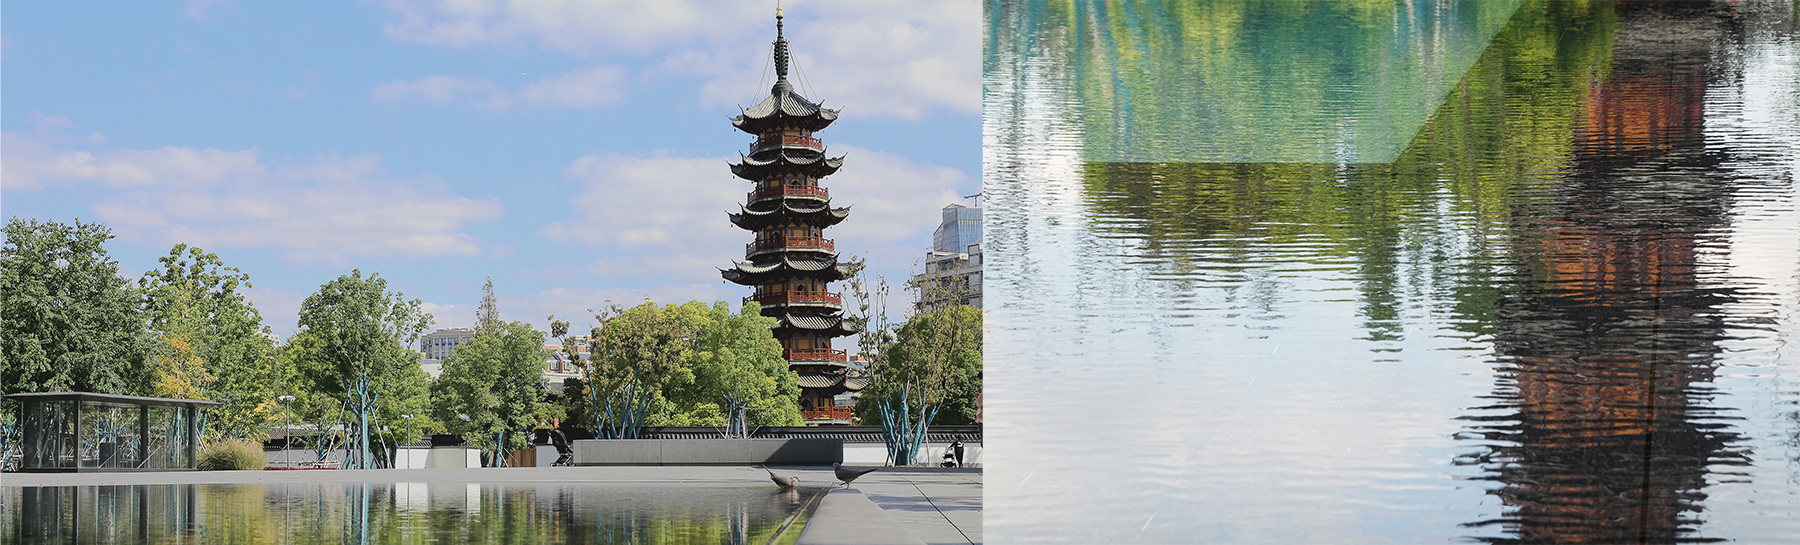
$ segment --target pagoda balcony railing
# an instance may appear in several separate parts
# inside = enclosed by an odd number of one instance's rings
[[[752,201],[774,197],[796,196],[807,197],[814,197],[829,200],[829,191],[823,187],[803,185],[782,185],[777,187],[761,188],[748,193],[748,199]]]
[[[794,237],[780,236],[756,241],[746,245],[747,254],[765,250],[784,248],[796,248],[819,249],[831,251],[835,251],[835,245],[833,240],[815,236],[808,236]]]
[[[791,361],[823,361],[848,362],[847,350],[821,349],[790,349],[784,352],[784,359]]]
[[[764,304],[789,303],[821,303],[842,306],[841,294],[819,291],[784,291],[753,295],[743,299],[747,303],[753,301]]]
[[[802,408],[803,418],[810,420],[820,419],[841,420],[849,420],[853,419],[853,408],[849,407],[827,407],[823,408]]]
[[[801,146],[823,151],[822,141],[815,137],[790,135],[772,134],[758,138],[751,147],[752,154],[766,148],[780,146]]]

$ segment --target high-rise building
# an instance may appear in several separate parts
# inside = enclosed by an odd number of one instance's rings
[[[934,247],[927,254],[923,264],[924,270],[913,277],[909,283],[915,294],[914,306],[917,311],[929,311],[948,306],[965,305],[982,308],[982,213],[980,208],[951,204],[943,208],[941,222],[934,234]]]
[[[731,223],[756,234],[746,248],[745,261],[720,271],[725,280],[755,288],[745,302],[759,302],[762,314],[779,320],[773,334],[780,341],[791,369],[799,376],[801,411],[810,423],[849,422],[849,411],[833,405],[833,396],[862,388],[863,378],[848,376],[846,351],[831,348],[832,339],[857,333],[853,325],[842,318],[842,297],[827,286],[852,274],[848,264],[839,263],[834,241],[823,237],[823,230],[847,219],[848,208],[832,208],[828,191],[819,180],[839,170],[843,157],[828,157],[822,141],[813,135],[837,119],[838,110],[824,108],[797,93],[788,79],[789,46],[782,33],[782,17],[778,9],[773,58],[777,77],[770,96],[731,120],[734,127],[755,136],[748,154],[730,168],[735,176],[755,183],[739,213],[730,214]]]
[[[941,223],[934,233],[934,251],[948,253],[968,253],[970,246],[980,244],[982,240],[982,209],[977,207],[969,207],[958,204],[951,204],[943,207]]]

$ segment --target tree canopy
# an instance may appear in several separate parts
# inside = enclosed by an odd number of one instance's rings
[[[146,272],[138,282],[145,295],[146,316],[151,329],[158,334],[154,392],[158,396],[213,400],[224,404],[209,410],[209,434],[230,438],[264,436],[262,426],[280,411],[274,390],[278,378],[274,366],[274,342],[258,311],[239,289],[251,287],[248,274],[224,265],[217,255],[179,243],[159,261],[163,268]]]
[[[149,358],[153,341],[144,327],[143,296],[118,274],[118,264],[106,252],[102,245],[113,236],[104,224],[76,221],[74,225],[12,218],[4,228],[5,242],[0,251],[0,386],[5,392],[70,391],[141,395],[149,391],[153,376]]]
[[[448,430],[462,435],[488,454],[489,463],[504,459],[504,453],[528,445],[528,431],[553,410],[554,405],[545,402],[539,383],[546,354],[544,334],[521,322],[492,323],[481,328],[472,339],[459,345],[453,355],[445,361],[443,374],[431,385],[434,417],[445,424]]]
[[[352,465],[367,467],[368,438],[373,419],[380,418],[393,425],[401,414],[421,414],[421,410],[427,396],[425,375],[419,365],[419,354],[410,347],[433,322],[431,315],[422,311],[419,299],[406,300],[401,293],[387,291],[387,281],[375,273],[364,279],[359,269],[328,282],[302,302],[299,319],[300,330],[293,342],[306,348],[297,355],[297,366],[313,390],[342,399],[358,425],[355,445],[366,457]]]
[[[972,424],[978,411],[978,397],[981,391],[982,341],[982,317],[980,309],[968,306],[951,306],[915,315],[895,331],[895,340],[875,356],[869,370],[871,381],[863,391],[855,410],[861,421],[882,423],[896,465],[910,465],[930,424]]]
[[[693,378],[691,382],[673,385],[670,397],[677,407],[686,407],[705,415],[704,424],[722,423],[741,436],[745,426],[781,426],[800,425],[804,422],[797,405],[799,390],[796,376],[782,357],[780,343],[769,333],[777,320],[760,314],[760,306],[753,302],[745,304],[738,313],[731,313],[727,304],[721,300],[708,307],[696,301],[682,305],[690,318],[698,322],[696,337],[684,363]],[[713,409],[710,414],[705,414],[709,404]]]
[[[755,303],[733,314],[725,302],[716,302],[711,306],[693,300],[685,304],[660,306],[649,302],[627,309],[613,308],[594,316],[601,324],[589,338],[589,358],[577,362],[586,375],[582,384],[592,390],[565,394],[582,398],[602,437],[630,437],[634,428],[649,425],[730,425],[735,430],[747,425],[798,425],[803,422],[797,407],[798,380],[780,356],[780,346],[770,333],[774,319],[761,316]],[[552,319],[553,333],[566,333],[567,323]]]

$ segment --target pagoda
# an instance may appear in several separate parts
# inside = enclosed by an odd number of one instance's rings
[[[828,290],[829,283],[849,277],[851,266],[839,262],[833,241],[823,237],[823,230],[845,220],[849,208],[832,208],[828,190],[818,182],[839,169],[843,157],[826,157],[824,144],[813,134],[837,120],[838,110],[824,108],[797,93],[787,79],[789,54],[779,8],[776,15],[777,31],[773,55],[777,78],[769,97],[732,119],[733,127],[755,136],[750,152],[730,167],[735,176],[755,183],[740,211],[729,215],[732,224],[756,234],[746,248],[745,261],[720,271],[725,280],[754,288],[754,293],[743,301],[760,303],[762,314],[779,320],[772,332],[784,348],[784,357],[799,377],[801,411],[810,423],[849,423],[849,409],[833,407],[833,396],[862,389],[863,377],[849,377],[846,351],[831,348],[832,339],[857,333],[854,325],[843,318],[842,296]]]

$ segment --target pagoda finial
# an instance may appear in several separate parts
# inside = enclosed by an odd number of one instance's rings
[[[777,30],[777,37],[774,43],[774,60],[776,68],[777,81],[772,89],[772,93],[779,94],[790,92],[793,88],[786,78],[789,57],[788,44],[783,34],[783,15],[778,1],[776,16]]]

